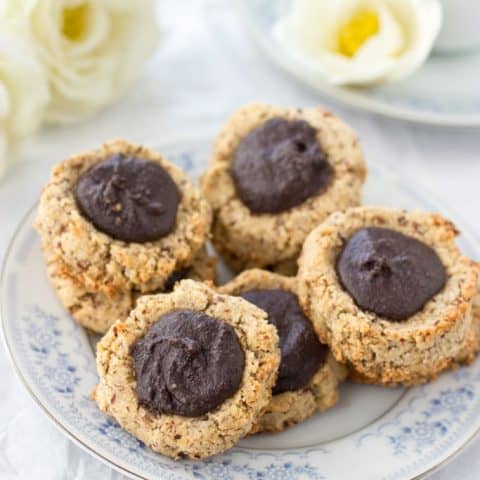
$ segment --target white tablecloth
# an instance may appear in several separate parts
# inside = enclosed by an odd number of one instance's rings
[[[251,42],[229,2],[220,0],[164,0],[158,8],[164,31],[161,46],[138,82],[126,97],[91,120],[69,128],[46,129],[25,145],[21,153],[22,161],[11,168],[0,184],[0,259],[4,254],[14,228],[22,216],[38,197],[42,185],[48,179],[50,167],[66,155],[92,147],[107,139],[120,136],[155,146],[174,137],[186,135],[211,135],[236,107],[247,102],[260,101],[278,104],[303,106],[322,103],[340,115],[354,127],[360,135],[367,158],[383,163],[415,180],[452,208],[456,218],[464,219],[480,234],[480,132],[437,129],[400,122],[349,109],[319,96],[294,81],[269,63]],[[99,478],[103,480],[124,478],[84,452],[56,430],[30,398],[13,373],[2,347],[0,349],[0,479],[89,480]],[[431,477],[436,480],[450,479],[477,480],[480,476],[480,438],[450,463]]]

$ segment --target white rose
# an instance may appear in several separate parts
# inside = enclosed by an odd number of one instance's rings
[[[347,84],[354,85],[370,84],[398,79],[409,75],[422,64],[430,52],[442,22],[442,10],[437,0],[296,0],[292,12],[275,25],[273,34],[298,63],[312,80],[324,80],[337,85]]]
[[[11,10],[27,17],[41,59],[48,70],[52,99],[46,118],[50,123],[65,123],[74,121],[91,114],[105,106],[125,91],[139,75],[142,65],[153,51],[158,39],[158,28],[155,17],[155,2],[151,0],[24,0],[9,0]]]
[[[30,134],[40,125],[49,101],[48,81],[45,71],[35,57],[35,53],[26,24],[19,19],[10,19],[3,15],[0,21],[0,176],[6,167],[8,156],[7,147],[12,146],[14,142]]]

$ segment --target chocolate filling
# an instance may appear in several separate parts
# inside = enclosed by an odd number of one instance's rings
[[[358,306],[362,309],[394,321],[404,321],[421,310],[428,301],[444,287],[446,280],[445,270],[439,257],[432,248],[414,238],[387,228],[369,227],[357,231],[347,242],[338,258],[336,268],[342,286],[353,298]]]
[[[176,283],[188,277],[191,271],[191,267],[186,267],[173,272],[167,279],[162,290],[157,291],[156,293],[169,292],[173,290]]]
[[[240,296],[265,311],[268,315],[268,321],[276,327],[280,339],[281,359],[277,381],[272,393],[277,394],[288,391],[293,391],[306,387],[313,376],[325,361],[329,347],[319,342],[311,323],[302,311],[297,298],[293,293],[287,291],[275,289],[263,289],[244,292]]]
[[[333,171],[317,139],[317,132],[310,124],[302,120],[287,120],[283,118],[272,118],[246,135],[240,142],[233,155],[231,171],[237,194],[243,203],[254,213],[275,213],[284,211],[299,205],[310,197],[324,193],[333,175]]]
[[[74,194],[79,210],[99,230],[118,240],[141,243],[160,239],[170,233],[174,228],[180,195],[176,185],[167,171],[157,163],[136,157],[128,157],[122,154],[116,154],[94,166],[81,175],[77,181]]]
[[[144,337],[136,342],[132,350],[136,378],[138,401],[144,407],[154,412],[194,417],[200,416],[212,411],[237,391],[242,379],[245,361],[245,356],[233,327],[225,322],[200,312],[188,310],[177,310],[162,316],[155,324],[151,326]]]

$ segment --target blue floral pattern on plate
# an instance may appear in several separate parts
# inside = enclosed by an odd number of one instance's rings
[[[136,478],[239,480],[329,480],[348,478],[348,472],[355,472],[356,480],[371,479],[404,480],[429,470],[464,445],[480,426],[480,367],[476,365],[443,375],[437,382],[406,391],[394,405],[358,431],[321,443],[317,442],[304,447],[278,448],[253,448],[240,446],[204,462],[184,461],[175,462],[151,451],[97,409],[91,395],[97,381],[93,346],[95,341],[64,312],[48,283],[38,240],[30,227],[35,212],[31,212],[19,228],[8,254],[2,276],[1,295],[3,330],[6,343],[20,377],[43,410],[78,444],[114,467]],[[371,165],[371,179],[367,189],[367,200],[435,210],[440,209],[414,190],[409,190],[393,176]],[[198,172],[205,161],[208,147],[204,141],[162,148],[171,159],[190,172]],[[462,240],[462,246],[469,255],[476,256],[475,240],[466,234]],[[31,292],[26,303],[19,291]],[[297,441],[295,428],[288,434]]]

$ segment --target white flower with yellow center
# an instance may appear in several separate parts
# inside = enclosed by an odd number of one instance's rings
[[[295,0],[291,13],[278,21],[274,28],[274,36],[295,59],[311,78],[325,79],[332,84],[343,85],[363,85],[395,80],[409,75],[423,63],[430,52],[442,22],[442,11],[438,0]]]
[[[40,63],[36,60],[27,25],[20,20],[10,20],[3,16],[0,21],[0,177],[3,172],[10,156],[6,149],[12,146],[17,141],[35,131],[42,121],[49,99],[48,81],[46,73]]]
[[[47,68],[51,89],[52,100],[47,113],[46,120],[52,123],[64,123],[74,121],[91,114],[105,106],[125,91],[140,74],[142,65],[154,50],[158,39],[158,28],[155,17],[155,0],[9,0],[10,11],[27,18],[40,58]]]

